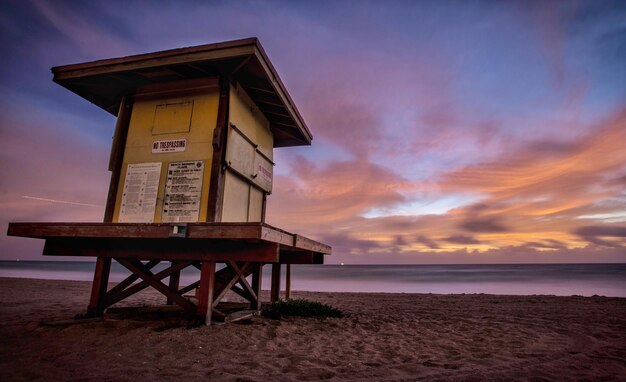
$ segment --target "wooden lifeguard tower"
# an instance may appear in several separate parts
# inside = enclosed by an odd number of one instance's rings
[[[279,299],[281,264],[323,264],[324,256],[332,253],[329,246],[265,224],[266,198],[273,190],[273,148],[311,144],[312,136],[258,40],[245,39],[51,68],[54,81],[117,117],[109,164],[111,179],[103,223],[9,223],[8,235],[45,239],[44,256],[92,256],[97,258],[88,312],[88,316],[100,316],[112,305],[148,287],[152,287],[166,296],[169,304],[177,304],[188,313],[201,317],[209,325],[212,318],[225,319],[216,306],[230,289],[248,300],[253,310],[259,310],[263,264],[272,264],[271,301]],[[131,271],[126,279],[109,289],[108,284],[112,259]],[[199,281],[180,287],[180,271],[188,267],[200,269]],[[168,266],[155,274],[151,270],[162,261]],[[184,294],[194,290],[198,300],[187,298]],[[217,271],[216,264],[224,265]]]

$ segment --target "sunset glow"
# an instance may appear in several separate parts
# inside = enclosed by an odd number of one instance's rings
[[[259,38],[315,138],[311,147],[275,149],[274,193],[268,197],[268,223],[333,245],[329,263],[433,263],[626,262],[626,18],[626,5],[621,1],[385,2],[128,2],[122,8],[101,0],[78,5],[71,1],[6,1],[0,20],[2,57],[0,139],[0,223],[5,231],[9,221],[102,221],[109,180],[107,165],[115,118],[52,82],[49,67],[254,36]],[[0,259],[41,259],[41,241],[0,237]]]

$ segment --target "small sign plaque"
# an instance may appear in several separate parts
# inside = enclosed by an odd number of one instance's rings
[[[165,189],[162,218],[162,222],[197,222],[199,214],[204,168],[204,161],[182,161],[180,162],[173,162],[169,164]]]
[[[185,152],[187,145],[187,139],[172,139],[170,140],[164,140],[154,141],[152,147],[152,153],[154,154],[158,153],[181,152]]]

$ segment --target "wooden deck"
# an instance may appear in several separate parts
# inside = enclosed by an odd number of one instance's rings
[[[258,261],[266,263],[301,264],[323,264],[323,256],[331,253],[331,247],[302,236],[284,231],[263,223],[178,223],[174,224],[152,223],[10,223],[7,235],[45,239],[46,243],[43,255],[50,256],[72,256],[123,257],[138,258],[144,260],[158,259],[163,260],[173,260]]]
[[[249,301],[251,309],[259,310],[263,264],[272,264],[271,301],[278,300],[280,292],[280,267],[286,263],[288,276],[290,264],[323,264],[324,256],[332,253],[329,246],[301,236],[287,232],[263,223],[89,223],[10,223],[7,235],[45,239],[43,254],[47,256],[91,256],[97,258],[88,316],[100,316],[110,306],[148,287],[153,287],[167,297],[167,303],[176,304],[189,313],[201,318],[209,325],[213,317],[224,320],[226,316],[215,307],[230,289]],[[108,280],[112,260],[116,261],[129,270],[130,274],[126,279],[109,289]],[[180,272],[187,267],[194,267],[200,270],[200,280],[184,287],[179,286]],[[183,295],[197,288],[197,305]],[[169,262],[167,268],[155,274],[150,270],[162,262]],[[216,263],[224,263],[224,267],[216,272]],[[288,292],[290,280],[287,276],[286,287]],[[169,279],[168,286],[161,280]]]

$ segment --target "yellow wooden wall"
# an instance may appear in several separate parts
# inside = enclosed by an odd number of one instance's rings
[[[117,195],[113,221],[118,223],[126,172],[128,164],[161,162],[161,170],[159,188],[155,211],[154,222],[161,222],[165,184],[169,163],[174,162],[191,160],[204,162],[204,169],[198,222],[206,221],[208,198],[213,150],[212,146],[213,132],[216,126],[219,97],[219,87],[216,80],[199,86],[182,83],[179,89],[173,86],[166,90],[156,91],[150,88],[138,90],[131,115]],[[185,152],[152,153],[152,145],[154,141],[175,139],[187,138],[187,146]]]

